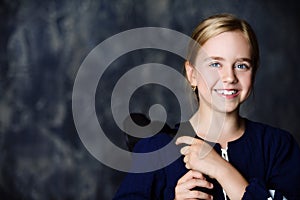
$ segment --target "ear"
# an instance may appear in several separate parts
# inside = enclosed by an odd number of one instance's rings
[[[186,61],[185,64],[186,76],[188,80],[192,86],[197,86],[196,71],[194,67],[193,67],[189,61]]]

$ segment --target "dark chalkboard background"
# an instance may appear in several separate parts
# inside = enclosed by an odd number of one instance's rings
[[[230,12],[248,20],[257,33],[261,51],[261,67],[258,73],[255,86],[255,94],[245,107],[243,114],[251,119],[267,123],[290,131],[300,143],[300,106],[299,102],[300,90],[298,83],[300,76],[299,56],[300,48],[299,4],[290,0],[280,1],[268,0],[264,1],[256,0],[243,1],[239,0],[115,0],[66,1],[2,0],[0,4],[0,151],[0,199],[111,199],[117,188],[124,174],[103,165],[88,153],[79,138],[75,128],[72,116],[72,89],[78,68],[89,52],[98,44],[114,34],[133,28],[149,26],[170,28],[189,35],[200,20],[209,15],[221,12]],[[153,61],[175,66],[179,70],[183,61],[161,52],[149,52],[143,51],[126,55],[116,61],[107,73],[108,78],[102,80],[101,93],[97,94],[97,106],[103,126],[107,132],[114,133],[111,137],[118,145],[125,148],[122,132],[116,128],[109,110],[109,97],[116,80],[127,70],[136,65]],[[170,106],[169,97],[164,97],[165,92],[160,88],[155,88],[156,93],[149,98],[142,98],[148,90],[145,87],[141,95],[136,94],[136,106],[131,106],[133,111],[146,112],[150,104],[157,102],[169,106],[170,123],[176,121],[177,111]]]

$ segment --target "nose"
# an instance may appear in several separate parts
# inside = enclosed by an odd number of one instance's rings
[[[235,71],[233,67],[223,67],[221,71],[220,69],[220,76],[223,83],[237,83],[238,81],[238,79],[237,79]]]

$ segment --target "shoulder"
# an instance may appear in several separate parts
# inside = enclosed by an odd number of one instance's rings
[[[168,134],[163,132],[159,133],[158,133],[151,137],[147,138],[140,139],[135,146],[133,151],[137,153],[144,153],[154,151],[159,149],[171,142],[173,138]]]
[[[270,142],[292,142],[294,139],[292,135],[287,131],[280,128],[275,127],[264,123],[252,121],[253,120],[246,119],[246,131],[250,132],[249,133],[249,135],[251,135],[255,137],[259,137],[267,140]]]
[[[247,120],[246,133],[247,131],[247,140],[250,140],[252,144],[257,146],[257,144],[259,144],[261,148],[261,150],[265,152],[268,156],[269,155],[273,154],[276,158],[280,155],[284,157],[288,157],[293,155],[300,158],[300,154],[299,145],[295,139],[292,134],[291,134],[287,131],[270,125],[258,122]]]

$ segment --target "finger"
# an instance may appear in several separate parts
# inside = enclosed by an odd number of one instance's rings
[[[191,168],[188,162],[185,164],[186,169],[191,169]]]
[[[202,187],[206,188],[211,189],[213,188],[213,184],[209,182],[207,180],[199,179],[195,179],[197,178],[193,179],[189,182],[191,182],[190,185],[192,187],[191,189],[198,186],[198,187]]]
[[[188,192],[176,194],[176,198],[174,199],[179,199],[194,200],[202,199],[203,200],[209,200],[213,199],[213,196],[209,195],[199,191],[195,191],[199,193],[200,194],[194,194],[193,195],[194,191],[188,191]],[[194,197],[195,196],[197,197]]]
[[[194,143],[192,142],[196,139],[194,137],[186,136],[182,136],[178,138],[175,143],[176,145],[181,144],[186,144],[190,145]]]
[[[180,183],[186,182],[191,179],[196,178],[205,180],[205,178],[203,174],[201,172],[193,170],[190,170],[178,180],[178,184],[182,184]]]
[[[176,198],[174,199],[182,199],[195,200],[202,199],[209,200],[214,198],[210,195],[206,193],[200,191],[194,190],[196,191],[187,191],[177,192],[176,194]]]
[[[203,199],[212,199],[214,198],[210,195],[206,193],[200,191],[194,190],[188,192],[188,196],[187,198]]]
[[[176,197],[178,197],[175,199],[190,199],[188,200],[193,199],[212,199],[212,196],[204,192],[197,190],[190,190],[185,188],[181,186],[175,188]]]
[[[194,178],[192,179],[191,179],[179,185],[181,186],[179,187],[190,190],[196,187],[202,187],[206,188],[211,189],[213,188],[213,184],[209,182],[206,180]]]
[[[181,147],[180,153],[183,155],[185,155],[189,153],[189,147],[191,146],[186,146],[182,148]]]
[[[183,160],[184,163],[188,163],[189,158],[187,157],[189,156],[185,156]]]
[[[206,180],[205,176],[204,175],[204,174],[198,171],[192,170],[190,170],[190,172],[193,178],[198,178],[199,179]]]

